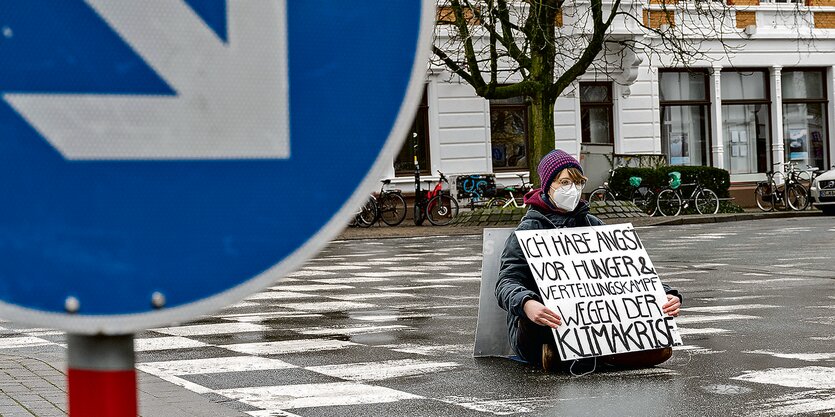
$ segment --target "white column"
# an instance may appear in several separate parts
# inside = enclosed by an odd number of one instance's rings
[[[647,71],[651,79],[652,113],[652,128],[653,146],[652,153],[659,155],[665,152],[662,145],[661,132],[660,92],[660,80],[658,67],[650,66]],[[667,155],[668,159],[669,162],[669,155]]]
[[[724,168],[724,147],[722,117],[721,88],[721,66],[715,64],[710,71],[710,79],[712,87],[711,92],[712,97],[711,106],[711,115],[712,123],[711,127],[712,145],[712,152],[713,166],[719,168]]]
[[[827,69],[827,87],[828,85],[827,98],[828,101],[827,106],[828,119],[827,136],[825,139],[827,142],[829,153],[829,159],[823,163],[825,165],[818,168],[822,169],[826,169],[835,164],[835,140],[831,139],[835,136],[832,132],[835,127],[835,66],[834,66]]]
[[[571,87],[574,93],[574,121],[576,128],[575,147],[576,151],[574,155],[578,160],[581,156],[582,146],[582,138],[581,105],[581,98],[579,80],[574,80]]]
[[[772,66],[770,70],[770,83],[772,94],[771,116],[772,138],[772,145],[771,149],[772,153],[771,164],[776,164],[785,162],[784,151],[784,138],[783,117],[781,72],[782,66]],[[766,167],[766,170],[771,170],[778,171],[782,169],[782,164],[776,166]]]

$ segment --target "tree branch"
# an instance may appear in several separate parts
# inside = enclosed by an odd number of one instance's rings
[[[464,52],[470,76],[470,82],[474,87],[479,88],[485,85],[477,60],[477,55],[474,48],[472,38],[464,12],[460,0],[451,0],[451,4],[455,17],[455,25],[464,43]]]

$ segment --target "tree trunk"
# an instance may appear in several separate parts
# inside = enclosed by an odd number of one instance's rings
[[[531,182],[538,186],[540,182],[537,172],[537,167],[541,159],[555,148],[554,111],[554,99],[543,95],[534,96],[530,105],[530,148],[528,154],[528,165],[530,172]]]
[[[531,181],[535,184],[539,184],[536,168],[542,158],[554,149],[555,143],[554,120],[554,105],[556,97],[549,93],[555,77],[556,35],[555,27],[557,11],[559,7],[556,0],[539,0],[531,2],[530,15],[526,22],[526,27],[529,31],[530,47],[530,70],[529,79],[539,86],[531,96],[531,149],[529,153],[529,164]]]

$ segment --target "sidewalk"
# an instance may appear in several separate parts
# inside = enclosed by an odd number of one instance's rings
[[[17,349],[5,349],[0,352],[0,417],[62,417],[67,415],[66,350],[56,345],[40,347],[33,355],[31,347],[24,353]],[[197,416],[248,417],[247,414],[228,408],[196,393],[143,372],[137,371],[139,388],[139,415],[145,417],[190,417]]]
[[[610,224],[621,223],[631,223],[636,226],[661,226],[712,223],[779,218],[823,216],[821,211],[814,209],[809,209],[802,211],[781,211],[765,212],[756,209],[738,213],[728,213],[712,215],[686,215],[671,217],[641,217],[606,219],[605,222]],[[432,226],[427,222],[421,226],[416,226],[407,218],[401,225],[390,227],[380,223],[368,228],[347,228],[335,239],[340,240],[348,240],[382,238],[433,236],[480,235],[485,226],[466,226],[462,225],[446,226]],[[488,227],[515,227],[518,222],[487,226]]]

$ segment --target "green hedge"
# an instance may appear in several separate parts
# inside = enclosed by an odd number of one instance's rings
[[[698,166],[664,166],[655,168],[642,168],[624,167],[617,170],[610,184],[612,191],[622,199],[628,199],[632,192],[632,188],[629,184],[629,177],[637,176],[642,178],[641,186],[646,186],[657,192],[668,185],[668,172],[677,171],[681,173],[681,181],[685,184],[697,182],[716,192],[720,198],[729,198],[730,179],[728,171],[719,168]],[[719,213],[725,213],[743,212],[741,208],[732,201],[724,200],[720,202]],[[696,214],[695,207],[689,207],[681,214]],[[693,190],[686,186],[682,193],[688,193],[685,197]]]
[[[612,191],[621,196],[631,196],[632,190],[628,183],[629,177],[636,176],[643,178],[641,185],[656,190],[666,187],[668,183],[668,173],[674,171],[680,171],[682,183],[692,183],[696,182],[715,191],[720,198],[725,198],[729,197],[730,180],[728,171],[719,168],[699,166],[665,166],[656,168],[638,168],[626,167],[617,169],[610,185]],[[689,193],[691,188],[687,187],[684,191]]]

